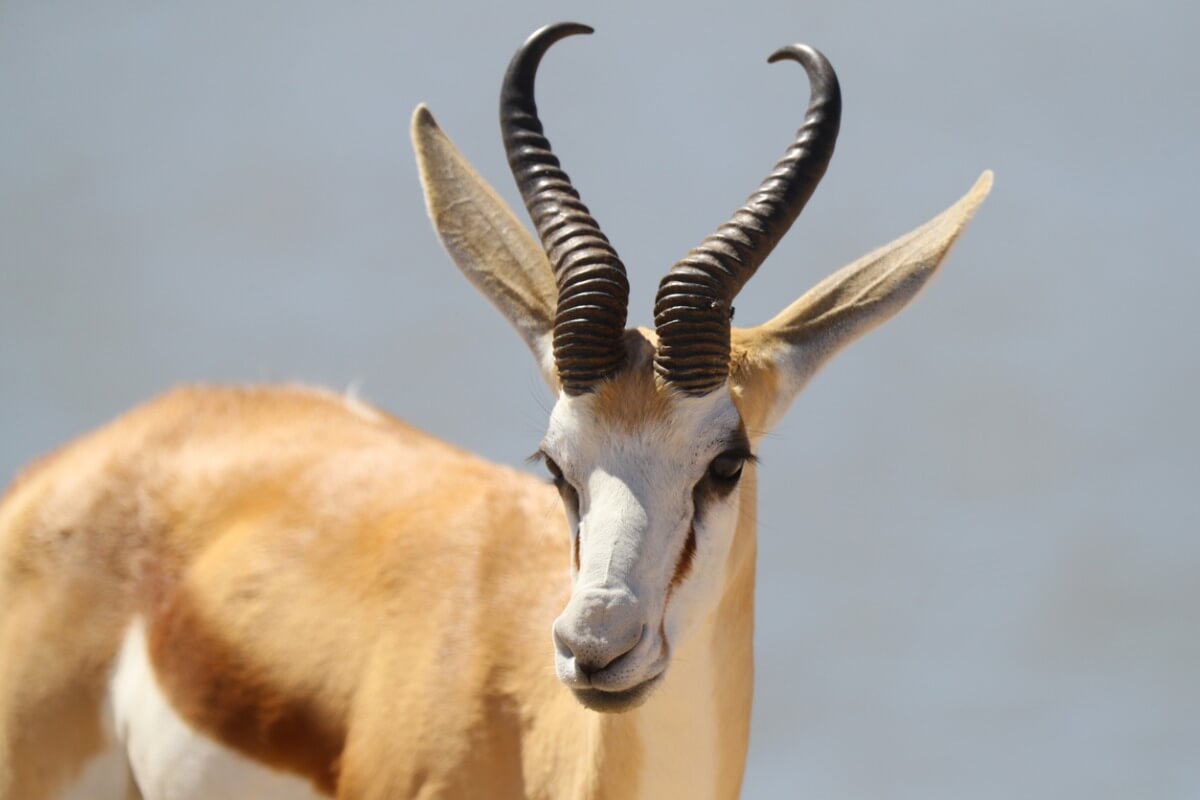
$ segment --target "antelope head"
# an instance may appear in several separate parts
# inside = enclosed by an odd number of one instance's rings
[[[823,54],[802,44],[780,48],[768,60],[800,62],[812,91],[803,124],[782,159],[733,217],[671,268],[660,283],[654,307],[654,330],[626,327],[629,286],[625,267],[552,153],[534,102],[534,76],[545,51],[557,40],[592,29],[567,22],[538,30],[518,49],[503,80],[500,107],[501,129],[510,167],[541,240],[536,243],[512,212],[455,148],[422,105],[414,115],[413,136],[429,213],[445,247],[463,272],[522,336],[557,398],[539,452],[562,497],[569,525],[572,593],[551,631],[557,675],[584,705],[600,711],[622,711],[643,701],[668,670],[672,652],[719,603],[730,554],[739,533],[739,502],[753,471],[755,441],[777,421],[806,382],[834,353],[905,306],[931,277],[991,186],[988,172],[953,206],[917,230],[832,274],[764,325],[732,329],[733,300],[796,219],[827,169],[838,132],[841,102],[837,77]]]

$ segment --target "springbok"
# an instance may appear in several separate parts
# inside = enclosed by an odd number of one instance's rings
[[[799,214],[827,167],[839,126],[840,91],[829,61],[809,46],[787,45],[769,59],[799,61],[811,83],[811,100],[800,133],[762,185],[732,217],[666,273],[657,293],[653,329],[625,329],[628,289],[625,269],[542,136],[533,91],[537,64],[554,41],[590,28],[562,23],[536,31],[517,51],[503,80],[499,116],[509,163],[541,240],[541,247],[421,107],[414,113],[412,133],[430,217],[452,259],[526,341],[556,398],[539,451],[554,486],[459,451],[356,401],[300,388],[183,388],[167,394],[37,463],[16,478],[0,507],[0,795],[9,800],[58,797],[231,798],[728,798],[739,794],[751,715],[756,481],[754,448],[817,369],[837,351],[905,306],[933,274],[991,186],[987,172],[961,200],[925,225],[833,274],[764,325],[732,329],[732,300]]]

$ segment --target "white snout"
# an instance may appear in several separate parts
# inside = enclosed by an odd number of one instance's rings
[[[628,589],[606,589],[578,591],[553,625],[553,633],[556,649],[556,670],[560,679],[572,689],[595,689],[607,692],[621,692],[635,687],[657,676],[662,670],[661,655],[664,649],[658,633],[658,626],[646,618],[644,608]]]

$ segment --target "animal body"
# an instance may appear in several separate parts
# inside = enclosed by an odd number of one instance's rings
[[[841,348],[903,307],[935,271],[990,187],[990,174],[933,221],[833,274],[762,326],[732,329],[730,304],[811,196],[833,152],[842,100],[833,70],[817,50],[793,44],[771,58],[800,62],[813,89],[803,127],[775,170],[732,219],[666,273],[655,301],[655,329],[626,329],[626,270],[553,156],[539,121],[532,88],[538,63],[551,43],[587,28],[563,23],[539,30],[518,50],[502,83],[501,124],[510,164],[541,240],[535,240],[421,107],[411,130],[430,216],[452,259],[525,340],[556,399],[540,449],[553,485],[462,452],[359,402],[302,388],[183,388],[170,392],[36,463],[19,475],[0,504],[0,798],[457,798],[731,798],[740,790],[750,726],[755,565],[756,446],[816,370]]]

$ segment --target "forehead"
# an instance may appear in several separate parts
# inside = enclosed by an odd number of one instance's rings
[[[689,442],[702,448],[724,442],[743,430],[741,418],[727,390],[720,390],[703,397],[689,397],[675,392],[656,378],[653,367],[653,356],[656,343],[655,333],[645,329],[630,329],[625,336],[627,361],[618,373],[602,382],[594,391],[580,396],[561,396],[552,413],[547,439],[552,442],[564,438],[584,437],[596,445],[607,442],[642,440],[663,446],[680,441]]]

